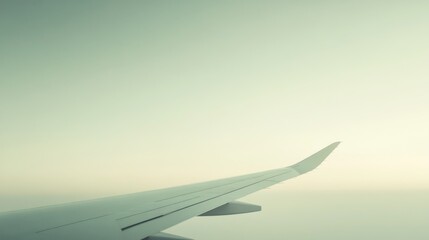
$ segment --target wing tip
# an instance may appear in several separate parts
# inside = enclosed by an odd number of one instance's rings
[[[303,174],[305,173],[313,170],[321,164],[332,152],[341,142],[342,141],[337,141],[320,150],[312,155],[297,163],[291,166],[289,166],[298,172],[298,173]]]

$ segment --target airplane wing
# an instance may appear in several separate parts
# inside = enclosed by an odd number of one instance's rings
[[[236,214],[260,211],[261,206],[234,201],[237,199],[270,186],[313,170],[338,146],[339,141],[326,147],[298,163],[288,167],[230,178],[172,188],[125,195],[39,208],[0,213],[0,239],[13,240],[141,240],[188,239],[161,232],[166,229],[195,216],[210,216]]]

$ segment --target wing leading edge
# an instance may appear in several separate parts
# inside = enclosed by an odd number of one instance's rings
[[[161,233],[163,230],[195,216],[203,215],[208,216],[233,214],[260,211],[259,206],[237,202],[235,200],[262,189],[313,170],[323,162],[326,158],[340,143],[336,142],[330,145],[301,161],[288,167],[230,178],[166,189],[132,194],[101,199],[41,208],[4,213],[0,214],[0,239],[21,240],[28,239],[51,240],[56,239],[71,240],[75,239],[88,240],[116,240],[121,239],[130,240],[153,239],[184,239]]]

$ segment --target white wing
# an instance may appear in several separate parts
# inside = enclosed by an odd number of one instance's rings
[[[339,141],[328,146],[300,162],[289,167],[208,182],[160,190],[132,194],[74,203],[5,213],[0,214],[0,239],[17,240],[58,240],[117,240],[122,239],[126,240],[159,239],[186,239],[180,237],[160,232],[165,229],[198,215],[209,216],[234,214],[252,212],[261,210],[259,206],[233,201],[242,197],[275,184],[305,173],[314,169],[338,146]]]

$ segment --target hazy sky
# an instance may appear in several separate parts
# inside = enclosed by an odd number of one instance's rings
[[[96,196],[133,192],[230,176],[293,164],[334,141],[344,141],[327,161],[317,171],[274,189],[335,190],[390,190],[429,189],[429,107],[429,4],[423,1],[92,1],[0,1],[0,196],[77,194]]]
[[[308,192],[290,192],[266,191],[252,195],[244,200],[263,204],[261,212],[248,214],[214,217],[196,217],[168,230],[176,234],[200,240],[238,239],[261,240],[259,239],[278,240],[290,239],[295,240],[359,240],[363,239],[376,240],[402,240],[406,239],[421,240],[427,240],[429,236],[427,225],[429,218],[429,194],[422,192],[391,192],[357,191],[350,192],[342,191],[314,191]]]

